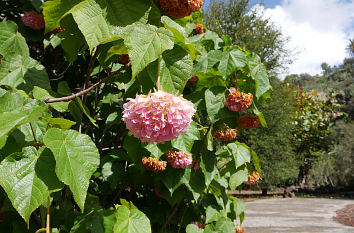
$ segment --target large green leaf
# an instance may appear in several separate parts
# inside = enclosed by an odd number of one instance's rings
[[[48,1],[43,4],[43,12],[46,23],[45,33],[49,32],[60,26],[60,21],[67,15],[71,13],[80,30],[84,36],[91,50],[100,43],[110,38],[113,30],[117,27],[123,27],[135,23],[146,23],[148,18],[148,14],[151,8],[150,1],[140,0],[118,0],[120,1],[112,0],[63,0],[59,1]]]
[[[206,187],[203,173],[199,170],[192,172],[191,175],[189,182],[190,183],[186,183],[186,185],[192,193],[193,197],[195,201],[198,201],[199,197],[201,196],[203,192]]]
[[[26,43],[25,39],[18,31],[17,25],[14,22],[10,21],[5,21],[0,23],[0,54],[4,57],[5,57],[7,53],[11,52],[20,55],[28,57],[29,55],[29,50]]]
[[[33,89],[33,97],[38,100],[42,101],[45,97],[49,97],[51,98],[58,97],[60,96],[56,93],[52,91],[48,92],[48,91],[39,87],[35,86]],[[59,112],[64,112],[68,111],[70,101],[66,102],[57,102],[47,104],[49,105]]]
[[[256,84],[256,92],[255,92],[257,99],[261,98],[262,96],[268,92],[271,88],[265,66],[261,63],[261,60],[258,55],[253,55],[248,57],[248,64],[250,69],[251,77],[255,80]]]
[[[115,224],[116,220],[114,209],[112,208],[106,210],[99,207],[94,207],[86,214],[84,216],[80,216],[76,219],[75,219],[73,227],[70,229],[70,233],[84,233],[88,232],[101,233],[112,233],[114,224]]]
[[[193,148],[194,141],[199,139],[200,137],[199,131],[197,125],[193,120],[190,125],[185,134],[180,134],[177,138],[172,140],[172,146],[175,148],[185,152],[191,152],[192,146]]]
[[[237,168],[243,165],[247,162],[250,162],[250,156],[251,158],[250,149],[243,143],[236,142],[234,143],[229,143],[227,146],[228,148],[232,154],[235,162],[236,168]]]
[[[192,74],[203,73],[207,73],[216,63],[220,61],[220,56],[221,58],[223,54],[222,51],[218,50],[211,50],[210,52],[206,53],[205,53],[199,58],[198,63],[194,66]]]
[[[193,61],[189,55],[184,49],[177,45],[175,45],[174,49],[167,51],[163,53],[161,63],[160,65],[161,69],[160,73],[161,77],[160,84],[162,89],[167,92],[174,94],[178,93],[181,94],[188,80],[191,76],[191,72],[193,67]]]
[[[18,93],[9,91],[4,95],[0,97],[0,148],[2,148],[5,144],[9,133],[17,127],[23,124],[28,123],[37,119],[42,116],[43,112],[47,111],[47,107],[42,103],[36,100],[31,99],[27,98],[22,95]]]
[[[48,149],[41,147],[38,151],[33,147],[25,147],[22,152],[15,153],[5,158],[0,165],[0,184],[4,189],[15,208],[27,223],[32,212],[41,205],[46,205],[49,197],[50,193],[61,189],[63,185],[56,176],[54,171],[55,163],[52,153]]]
[[[129,55],[132,64],[133,78],[135,76],[152,62],[159,58],[162,53],[166,50],[172,49],[174,45],[173,39],[174,39],[172,32],[164,28],[158,28],[152,25],[145,25],[140,24],[136,25],[132,25],[125,28],[118,33],[124,40],[124,42],[128,49]],[[186,61],[182,62],[186,64]]]
[[[183,169],[168,169],[164,172],[164,176],[162,177],[162,181],[165,186],[169,191],[171,195],[174,193],[174,192],[180,185],[188,183],[190,179],[191,173],[191,169],[189,165],[187,168]]]
[[[189,42],[189,39],[183,27],[174,21],[170,18],[164,15],[161,19],[166,29],[171,30],[174,35],[175,40],[175,44],[179,45],[187,51],[193,60],[194,60],[196,56],[199,52],[193,44]]]
[[[199,228],[197,225],[193,224],[188,224],[190,225],[187,225],[186,229],[186,233],[203,233],[203,229]]]
[[[89,136],[73,130],[62,130],[57,128],[53,128],[48,130],[44,138],[45,145],[52,150],[56,161],[56,168],[55,170],[57,175],[60,180],[69,186],[74,196],[75,201],[78,203],[79,207],[83,210],[90,178],[99,165],[99,152]]]
[[[243,182],[248,180],[248,173],[247,169],[241,169],[243,170],[238,170],[236,173],[232,174],[229,181],[229,185],[231,190],[236,190],[237,187],[243,183]]]
[[[246,64],[247,59],[246,58],[246,54],[240,50],[236,48],[231,49],[233,50],[228,50],[224,52],[223,53],[218,69],[223,76],[226,77],[230,75],[236,71],[236,69],[244,67]]]
[[[214,153],[210,151],[204,149],[202,152],[200,163],[200,167],[205,177],[205,185],[207,185],[207,186],[211,183],[218,171],[216,167],[216,157]]]
[[[13,52],[9,52],[1,61],[0,66],[0,85],[7,85],[30,92],[34,86],[38,86],[45,89],[50,89],[50,85],[48,76],[44,67],[38,62],[30,57],[26,56],[22,56]]]
[[[226,89],[224,88],[226,87],[214,87],[206,90],[205,93],[206,106],[208,115],[212,123],[213,123],[226,116],[224,115],[225,109],[225,97],[224,93]]]
[[[122,205],[117,207],[116,214],[116,222],[114,226],[113,232],[116,233],[151,233],[151,228],[150,221],[146,216],[144,213],[133,207],[134,208],[129,208],[125,205]]]

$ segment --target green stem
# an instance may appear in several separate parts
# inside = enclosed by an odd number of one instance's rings
[[[46,230],[46,228],[42,228],[38,230],[34,233],[36,233],[45,232]]]
[[[160,61],[161,63],[160,58],[159,56],[158,61],[158,73],[157,86],[158,92],[160,89]]]

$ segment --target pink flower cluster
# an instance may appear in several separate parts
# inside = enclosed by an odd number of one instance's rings
[[[158,91],[147,95],[137,95],[135,99],[128,98],[128,102],[123,105],[124,110],[123,113],[123,120],[126,124],[126,126],[132,133],[136,137],[145,142],[156,142],[158,143],[171,140],[186,132],[186,131],[189,126],[195,111],[193,103],[180,96],[176,96],[162,91]]]
[[[24,16],[22,18],[23,23],[27,26],[35,30],[39,30],[44,28],[45,26],[44,16],[41,14],[34,12],[36,11],[33,11],[29,12],[25,12]]]
[[[183,168],[183,169],[192,164],[193,160],[191,154],[190,156],[186,155],[183,151],[175,152],[177,151],[168,151],[167,154],[168,162],[175,168]]]

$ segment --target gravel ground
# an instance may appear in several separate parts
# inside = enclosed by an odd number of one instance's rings
[[[246,233],[290,233],[294,232],[309,233],[354,233],[354,227],[345,225],[340,223],[348,222],[347,219],[350,219],[349,223],[353,223],[354,214],[354,200],[327,199],[323,198],[288,198],[280,199],[270,199],[258,200],[246,203],[245,221],[242,226],[246,228]]]

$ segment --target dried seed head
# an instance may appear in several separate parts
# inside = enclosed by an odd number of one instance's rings
[[[238,226],[235,227],[236,233],[245,233],[245,228]]]
[[[260,178],[260,174],[257,172],[253,172],[252,174],[248,175],[248,181],[244,182],[244,184],[249,184],[251,185],[257,183],[257,182]]]
[[[44,28],[45,26],[44,16],[43,15],[38,13],[34,11],[29,11],[31,12],[25,12],[25,13],[21,20],[27,26],[35,30],[39,30]]]
[[[233,129],[228,127],[226,129],[222,129],[217,131],[213,130],[212,133],[213,137],[214,137],[222,141],[231,141],[237,137],[237,133],[238,133],[237,129]]]
[[[260,124],[260,120],[259,120],[258,116],[253,116],[246,114],[243,117],[238,119],[237,122],[241,127],[246,129],[255,128]]]
[[[154,158],[150,157],[149,158],[143,157],[142,160],[142,162],[146,169],[150,170],[156,173],[156,172],[160,172],[164,170],[165,170],[167,164],[166,161],[160,161]]]
[[[240,92],[234,88],[230,89],[229,90],[230,94],[228,96],[225,102],[226,106],[232,111],[239,111],[244,110],[250,107],[252,103],[253,99],[253,95],[251,93],[245,94],[247,93]]]
[[[127,65],[130,61],[129,55],[127,54],[121,54],[123,55],[119,55],[118,60],[121,64]]]
[[[202,24],[196,24],[196,27],[193,31],[193,33],[194,35],[201,34],[205,33],[205,30]]]
[[[174,168],[185,168],[190,165],[191,165],[193,161],[192,156],[189,156],[183,153],[185,152],[181,151],[178,152],[170,150],[166,152],[166,153],[168,161]]]
[[[182,18],[186,16],[188,16],[193,12],[198,11],[203,5],[203,0],[159,0],[160,9],[161,8],[165,11],[167,15],[177,18]]]

